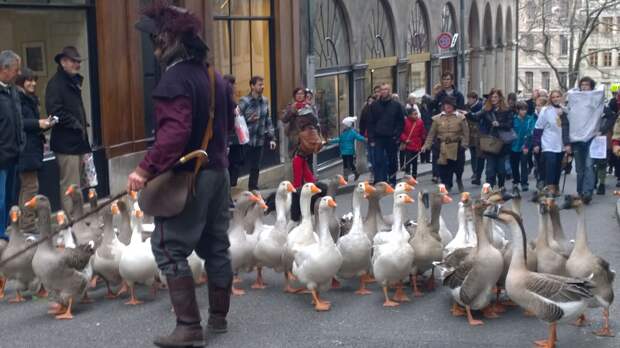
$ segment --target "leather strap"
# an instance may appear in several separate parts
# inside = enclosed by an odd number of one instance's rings
[[[207,128],[203,137],[201,147],[202,150],[207,151],[209,143],[213,136],[213,127],[215,115],[215,93],[216,87],[214,70],[212,65],[208,65],[208,76],[210,85],[209,108],[209,117],[208,121]],[[203,164],[204,157],[197,157],[195,165],[192,180],[191,187],[193,192],[194,186],[195,178]]]

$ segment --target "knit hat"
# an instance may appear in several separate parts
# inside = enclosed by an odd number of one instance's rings
[[[351,116],[347,117],[342,120],[342,124],[347,127],[353,127],[354,123],[357,121],[357,117],[355,116]]]

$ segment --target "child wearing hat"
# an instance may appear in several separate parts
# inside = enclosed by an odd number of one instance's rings
[[[355,141],[366,142],[366,139],[354,129],[354,125],[358,117],[355,116],[344,118],[342,122],[343,128],[340,136],[329,140],[328,144],[334,144],[338,143],[343,163],[344,178],[348,179],[349,175],[353,173],[356,181],[359,177],[359,173],[357,171],[355,164]]]

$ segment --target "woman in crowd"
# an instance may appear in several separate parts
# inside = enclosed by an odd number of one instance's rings
[[[492,136],[504,141],[504,145],[499,153],[482,152],[486,160],[486,181],[493,186],[504,187],[506,175],[506,164],[511,147],[511,142],[503,135],[512,131],[513,121],[513,114],[506,101],[501,90],[497,89],[492,89],[489,94],[484,106],[478,115],[480,122],[480,133]]]
[[[21,73],[17,78],[15,83],[18,89],[20,96],[24,131],[26,135],[26,143],[24,148],[19,157],[17,167],[21,184],[19,194],[19,205],[22,206],[39,192],[38,177],[38,173],[43,164],[43,151],[45,140],[42,131],[47,129],[51,126],[50,119],[40,119],[39,108],[39,101],[36,92],[37,78],[29,68],[22,68]],[[21,228],[27,232],[31,232],[35,230],[35,213],[26,209],[22,214],[20,221]]]
[[[513,128],[517,137],[512,144],[510,159],[513,177],[513,187],[516,186],[521,185],[521,190],[525,192],[529,190],[528,177],[529,172],[528,163],[528,157],[531,147],[531,139],[536,120],[533,115],[527,114],[528,106],[526,102],[517,102],[515,107],[517,111],[514,116],[513,123]]]
[[[306,90],[302,87],[296,87],[293,92],[293,100],[286,108],[281,120],[285,126],[284,131],[289,140],[288,149],[289,155],[292,159],[299,143],[299,133],[308,126],[314,126],[318,128],[318,119],[315,115],[313,106],[308,103]],[[308,107],[313,109],[313,113],[304,114],[304,116],[300,116],[299,111]]]
[[[559,195],[559,184],[562,168],[561,164],[565,151],[570,151],[570,143],[569,138],[567,112],[562,106],[563,96],[559,90],[553,90],[550,95],[551,102],[549,106],[544,107],[541,111],[535,126],[533,140],[534,147],[533,149],[534,153],[542,152],[542,160],[544,167],[544,183],[551,194]]]
[[[424,123],[421,118],[419,109],[416,104],[406,107],[407,116],[405,120],[403,131],[400,136],[400,157],[404,160],[404,165],[401,164],[405,173],[417,178],[418,155],[425,140],[426,134]]]

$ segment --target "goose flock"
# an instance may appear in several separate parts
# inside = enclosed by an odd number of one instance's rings
[[[257,271],[253,289],[265,289],[262,272],[266,267],[284,275],[284,293],[310,293],[315,311],[329,311],[332,304],[322,296],[327,290],[339,286],[338,280],[356,278],[360,284],[354,295],[370,295],[369,283],[377,282],[383,293],[383,307],[394,307],[410,301],[405,290],[407,282],[415,298],[423,295],[419,282],[428,291],[434,290],[436,277],[440,278],[453,300],[451,315],[465,317],[471,326],[483,325],[483,321],[475,318],[473,311],[480,311],[485,318],[496,318],[510,306],[522,306],[525,315],[534,316],[549,323],[549,338],[535,343],[543,347],[555,347],[557,323],[569,321],[584,324],[586,308],[602,308],[603,324],[597,335],[612,336],[609,320],[609,309],[614,300],[613,285],[615,274],[608,262],[593,253],[588,244],[583,201],[577,196],[554,197],[543,190],[538,195],[538,237],[533,241],[527,241],[521,211],[521,196],[518,189],[510,193],[484,185],[477,199],[467,192],[462,193],[458,205],[458,230],[452,236],[441,216],[442,206],[453,202],[443,184],[415,194],[416,180],[407,176],[394,187],[384,182],[372,185],[367,182],[355,183],[352,195],[352,211],[339,218],[335,212],[337,187],[346,183],[340,175],[330,181],[324,193],[316,183],[306,183],[297,191],[290,182],[284,181],[278,185],[273,196],[275,203],[275,224],[269,225],[264,219],[269,207],[258,192],[243,192],[236,197],[229,229],[231,264],[236,277],[232,291],[233,295],[244,295],[239,274]],[[71,211],[52,214],[49,201],[45,196],[37,195],[22,207],[36,212],[38,234],[26,235],[19,228],[20,208],[12,207],[10,215],[9,242],[0,244],[0,298],[4,298],[4,285],[11,280],[16,294],[9,303],[25,302],[24,291],[50,300],[49,313],[60,319],[71,319],[75,303],[90,301],[86,292],[101,279],[107,288],[106,299],[113,299],[129,291],[128,305],[140,304],[134,288],[140,285],[151,287],[154,295],[159,287],[165,286],[165,279],[158,271],[150,245],[149,233],[144,231],[144,215],[132,194],[69,228],[68,223],[85,214],[80,188],[71,187],[64,193],[72,199]],[[562,211],[572,211],[577,215],[576,241],[566,239],[560,215]],[[204,261],[194,253],[187,258],[197,284],[204,282]],[[60,228],[59,238],[51,238],[17,257],[12,256],[41,237],[48,237]],[[298,194],[301,218],[298,223],[290,217],[294,193]],[[380,200],[389,196],[393,197],[393,214],[382,213]],[[92,189],[88,196],[91,210],[97,208],[97,194]],[[407,206],[417,202],[416,222],[408,213]],[[364,199],[368,206],[366,214],[361,213]]]

